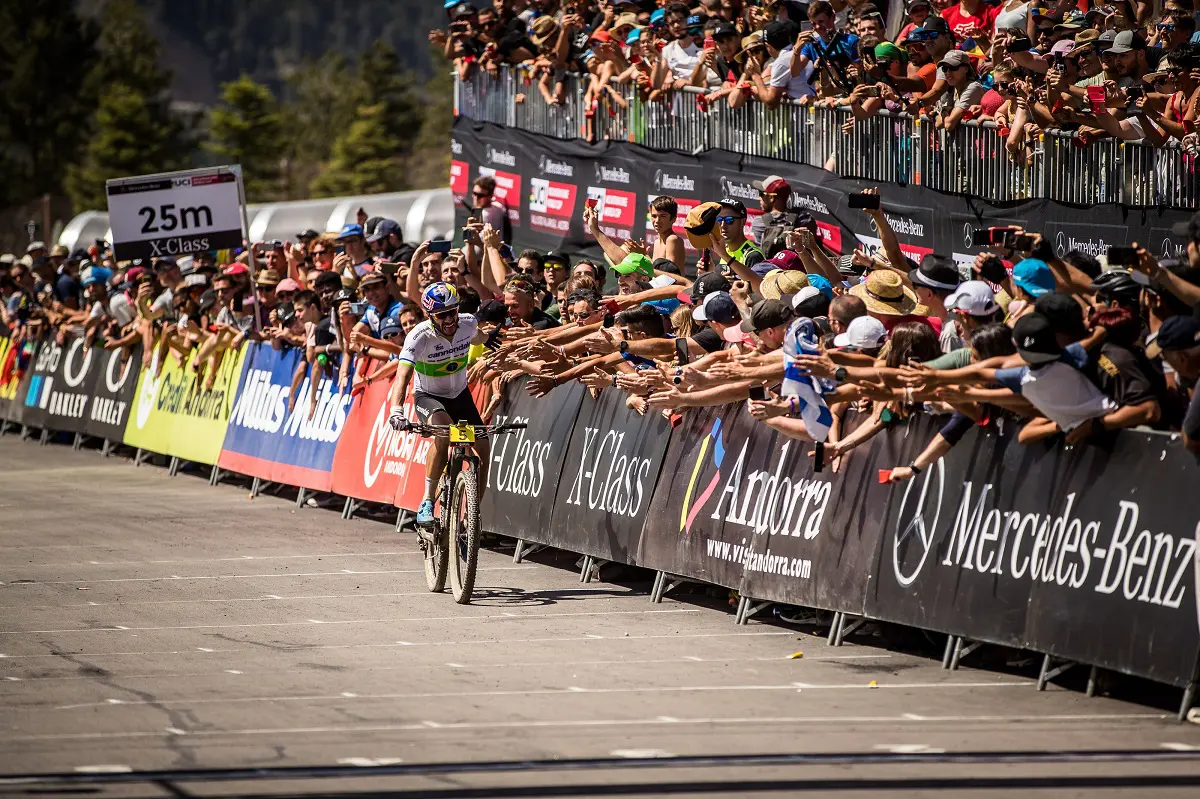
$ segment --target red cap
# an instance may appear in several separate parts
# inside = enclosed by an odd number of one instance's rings
[[[604,43],[612,43],[612,35],[606,30],[601,29],[594,32],[590,38],[593,41]]]
[[[798,254],[790,250],[785,249],[779,252],[769,260],[770,263],[783,270],[804,270],[803,262]]]
[[[223,270],[223,274],[231,276],[235,275],[246,274],[250,271],[248,269],[243,263],[232,263]]]

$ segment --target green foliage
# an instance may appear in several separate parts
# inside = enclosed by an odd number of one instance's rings
[[[66,177],[66,188],[76,208],[102,208],[106,207],[105,184],[106,179],[166,171],[186,166],[190,145],[184,136],[182,121],[170,110],[168,91],[172,75],[159,66],[161,46],[144,22],[133,0],[107,0],[102,17],[103,25],[99,41],[100,56],[88,78],[88,89],[98,94],[96,112],[81,163],[69,165]]]
[[[283,115],[275,98],[268,88],[245,76],[224,85],[220,104],[211,112],[209,138],[206,147],[224,163],[242,165],[247,199],[253,202],[273,200],[278,195],[282,160],[287,150]]]
[[[312,191],[316,196],[333,196],[351,194],[372,194],[395,190],[403,181],[403,161],[399,154],[400,143],[388,130],[386,104],[378,104],[360,107],[354,120],[334,145],[332,159],[313,184]]]
[[[23,202],[37,195],[58,192],[67,165],[76,159],[87,134],[86,124],[94,109],[84,98],[84,85],[95,58],[96,27],[75,15],[72,0],[0,0],[0,89],[0,167],[6,179],[0,183],[0,201],[7,203]]]

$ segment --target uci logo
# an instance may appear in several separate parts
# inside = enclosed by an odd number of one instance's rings
[[[895,577],[899,584],[907,587],[917,579],[932,549],[934,535],[938,526],[945,487],[945,474],[943,460],[938,460],[934,467],[927,470],[921,484],[919,496],[910,507],[910,497],[916,483],[915,479],[908,482],[898,511],[893,543],[893,564]],[[937,477],[936,494],[932,524],[926,525],[926,502],[929,492],[929,486],[936,470]]]

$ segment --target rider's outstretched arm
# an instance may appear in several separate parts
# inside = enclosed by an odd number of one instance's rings
[[[397,361],[396,376],[389,392],[389,406],[391,410],[391,416],[395,416],[402,407],[413,372],[413,363],[401,360]]]

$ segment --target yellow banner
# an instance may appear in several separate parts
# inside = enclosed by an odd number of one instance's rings
[[[129,414],[124,437],[126,445],[178,457],[184,460],[206,464],[217,463],[239,385],[247,346],[243,345],[238,350],[226,352],[210,389],[204,387],[208,374],[198,377],[193,369],[196,358],[194,351],[183,368],[173,355],[168,355],[161,371],[156,378],[157,362],[141,369],[133,406]]]
[[[20,380],[16,377],[14,368],[12,376],[6,381],[2,379],[2,375],[0,375],[0,401],[10,401],[15,399]],[[10,355],[12,348],[12,343],[10,339],[6,337],[0,336],[0,369],[2,369]],[[0,412],[0,418],[3,418],[4,414]]]

